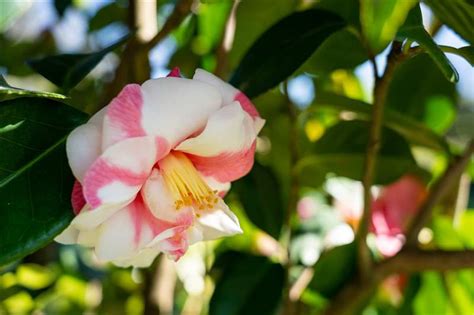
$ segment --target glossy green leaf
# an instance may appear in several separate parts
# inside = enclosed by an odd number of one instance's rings
[[[224,267],[221,271],[221,276],[217,281],[215,289],[209,305],[209,315],[271,315],[276,314],[276,309],[281,299],[284,283],[285,272],[282,266],[271,262],[265,257],[253,256],[234,252],[226,253],[225,263],[221,263]]]
[[[354,243],[351,243],[330,249],[322,255],[314,267],[314,274],[312,279],[308,286],[308,289],[315,291],[325,297],[329,298],[333,297],[356,272],[356,248]]]
[[[5,79],[1,74],[0,76],[0,101],[21,97],[40,97],[54,99],[66,99],[67,97],[61,94],[48,92],[27,90],[14,87],[8,84]]]
[[[328,174],[334,174],[356,180],[363,180],[364,164],[369,133],[369,123],[361,121],[343,121],[329,128],[319,140],[314,143],[311,151],[297,163],[295,171],[299,176],[301,184],[316,187],[322,184]],[[427,176],[425,171],[418,167],[411,153],[409,145],[404,138],[390,129],[383,128],[381,147],[377,160],[374,184],[386,184],[394,181],[406,173],[415,174],[423,178]]]
[[[463,58],[470,63],[470,65],[474,67],[474,47],[472,46],[466,46],[458,48],[456,48],[448,46],[440,46],[441,48],[444,52],[457,55]]]
[[[238,87],[250,97],[254,97],[273,87],[285,79],[301,66],[306,59],[333,33],[344,27],[345,23],[342,18],[328,11],[313,9],[295,13],[281,20],[265,32],[252,46],[247,52],[231,79],[231,83]]]
[[[405,116],[393,110],[386,108],[384,114],[384,125],[402,135],[410,142],[414,144],[423,146],[437,150],[448,150],[447,144],[443,138],[438,135],[421,123],[407,116]],[[325,93],[320,93],[317,98],[314,106],[316,109],[321,108],[330,108],[340,112],[349,112],[355,114],[357,119],[366,120],[370,120],[372,116],[372,107],[370,104],[357,100],[348,98],[340,95]]]
[[[0,102],[0,127],[21,123],[18,127],[8,131],[0,133],[0,145],[2,152],[0,156],[0,265],[20,258],[34,251],[48,243],[51,239],[67,226],[73,216],[70,203],[70,194],[72,187],[73,177],[69,169],[65,152],[65,139],[70,130],[84,121],[88,116],[57,101],[37,98],[21,98]]]
[[[474,34],[473,30],[474,14],[474,4],[464,0],[425,0],[425,1],[439,19],[451,28],[464,39],[471,44],[474,44]]]
[[[316,74],[325,72],[329,73],[337,69],[351,69],[362,63],[368,59],[368,55],[367,52],[356,33],[348,29],[343,29],[333,34],[325,41],[323,43],[301,67],[302,71],[312,74]]]
[[[255,163],[251,172],[246,176],[233,184],[233,191],[237,193],[246,213],[248,217],[255,225],[278,240],[280,234],[283,222],[283,202],[281,199],[280,188],[276,178],[271,169]]]
[[[64,91],[68,91],[75,86],[102,60],[105,55],[124,44],[128,40],[130,36],[126,36],[116,43],[95,53],[81,54],[65,54],[45,57],[43,58],[28,61],[28,65],[34,70],[39,73],[52,82],[63,89]]]
[[[386,107],[396,111],[402,114],[406,117],[411,117],[425,124],[432,129],[436,131],[437,125],[430,126],[428,119],[429,106],[434,106],[431,110],[440,112],[437,115],[453,116],[456,102],[455,95],[455,84],[443,79],[443,75],[439,69],[434,64],[432,58],[425,54],[421,54],[411,59],[406,61],[395,70],[393,77],[390,83],[387,99]],[[443,100],[442,106],[436,107],[437,100]],[[450,102],[450,106],[445,104]]]
[[[459,76],[456,70],[444,53],[427,32],[424,28],[421,13],[419,6],[417,6],[411,10],[403,26],[399,30],[397,36],[403,38],[407,38],[418,43],[431,57],[448,80],[452,82],[456,82],[459,80]]]
[[[374,53],[381,51],[394,39],[398,29],[404,22],[410,10],[419,0],[405,0],[401,1],[397,0],[386,0],[382,1],[376,0],[361,0],[360,9],[360,16],[362,31],[369,45]]]

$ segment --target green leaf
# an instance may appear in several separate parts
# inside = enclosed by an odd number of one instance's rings
[[[385,108],[384,117],[383,125],[397,132],[413,144],[424,146],[436,150],[448,150],[447,144],[443,138],[438,135],[421,123],[407,116],[405,116],[389,108]],[[349,112],[355,114],[357,119],[365,120],[369,121],[372,116],[372,106],[369,104],[358,100],[352,99],[339,95],[327,93],[320,93],[317,98],[314,106],[316,109],[321,108],[330,108],[342,112]]]
[[[386,0],[382,1],[374,0],[361,0],[360,15],[361,24],[363,33],[374,53],[382,51],[394,38],[398,29],[404,22],[410,10],[418,1],[416,0],[405,0],[401,1],[397,0]]]
[[[0,157],[0,265],[16,260],[32,252],[45,245],[69,223],[73,216],[70,203],[70,193],[72,188],[73,178],[67,162],[65,151],[65,139],[70,130],[84,121],[88,116],[64,104],[52,100],[36,98],[20,98],[0,103],[0,128],[7,125],[13,125],[22,122],[18,127],[0,134],[0,146],[2,150]]]
[[[390,83],[387,99],[386,108],[394,110],[404,115],[405,117],[410,116],[418,121],[423,122],[429,127],[434,130],[438,130],[439,126],[433,125],[428,125],[429,122],[428,117],[431,110],[439,111],[438,115],[453,116],[455,109],[455,84],[443,79],[443,75],[439,69],[435,66],[432,59],[427,54],[422,54],[406,61],[395,70],[393,77]],[[437,100],[442,100],[442,106],[436,107]],[[430,106],[436,106],[430,110]],[[445,104],[450,102],[450,105]]]
[[[283,203],[281,199],[280,188],[276,178],[272,170],[257,163],[255,163],[251,172],[246,176],[233,184],[233,190],[237,193],[246,213],[248,217],[255,225],[278,240],[280,234],[283,222]]]
[[[36,91],[26,90],[10,86],[2,75],[0,75],[0,101],[21,97],[41,97],[53,99],[66,99],[67,97],[63,95],[55,93],[48,92]]]
[[[210,52],[213,48],[217,46],[221,39],[232,4],[232,1],[220,1],[216,2],[204,3],[199,6],[199,12],[197,20],[198,34],[193,43],[193,50],[200,55],[204,55]]]
[[[358,31],[360,28],[360,19],[359,15],[360,7],[360,0],[320,0],[316,2],[315,7],[316,8],[327,10],[333,12],[338,15],[344,18],[348,24],[355,27]]]
[[[418,43],[430,56],[441,70],[445,77],[451,82],[456,82],[459,80],[459,76],[456,70],[444,53],[424,28],[422,18],[420,7],[417,6],[411,10],[404,25],[399,30],[397,36],[402,38],[407,38]]]
[[[342,18],[328,11],[313,9],[295,13],[282,19],[265,32],[252,46],[247,52],[231,79],[231,83],[239,88],[250,97],[254,97],[275,86],[294,72],[330,35],[344,27],[345,23]]]
[[[116,43],[95,53],[83,54],[65,54],[45,57],[41,59],[32,60],[28,61],[28,65],[34,70],[42,75],[53,83],[60,87],[65,91],[68,91],[75,86],[102,60],[105,55],[124,44],[129,39],[130,35],[127,35]]]
[[[312,279],[308,286],[308,289],[315,291],[325,297],[330,298],[334,296],[355,273],[356,269],[356,248],[354,243],[339,246],[331,249],[323,254],[315,265],[314,268],[314,274]]]
[[[362,63],[368,59],[367,51],[362,44],[357,34],[347,29],[343,29],[333,34],[325,41],[322,44],[302,66],[301,70],[312,74],[323,73],[329,73],[338,69],[351,69]]]
[[[272,263],[267,258],[232,252],[227,252],[224,267],[221,273],[221,277],[217,281],[215,289],[209,305],[209,315],[270,315],[274,314],[282,296],[285,275],[283,267],[279,264]]]
[[[122,6],[115,2],[113,2],[104,6],[98,10],[94,17],[89,20],[89,32],[93,32],[99,30],[108,25],[114,23],[121,22],[126,24],[127,18],[127,8]]]
[[[301,184],[313,187],[319,187],[324,181],[327,175],[331,173],[356,180],[362,180],[368,139],[370,127],[367,122],[359,121],[343,121],[333,126],[326,131],[322,138],[313,144],[310,154],[298,161],[295,171],[299,176]],[[428,173],[418,167],[413,157],[409,146],[405,139],[390,129],[384,128],[382,135],[381,148],[377,159],[374,183],[379,184],[391,183],[406,173],[411,173],[425,178]]]
[[[474,47],[472,46],[465,46],[460,48],[456,48],[448,46],[440,46],[440,47],[444,52],[457,55],[463,58],[468,62],[470,63],[470,65],[474,67]]]
[[[441,274],[436,272],[424,272],[422,275],[422,284],[420,289],[413,303],[413,307],[416,315],[433,314],[453,314],[448,311],[449,303],[445,288],[443,282]]]
[[[473,30],[474,12],[474,5],[464,0],[425,0],[425,2],[433,11],[440,20],[451,28],[464,39],[471,44],[474,44],[474,34]]]

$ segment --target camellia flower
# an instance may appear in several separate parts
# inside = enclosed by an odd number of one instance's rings
[[[250,100],[241,92],[208,72],[198,69],[192,79],[181,78],[178,69],[174,69],[168,77],[150,80],[141,85],[128,84],[111,103],[92,117],[87,123],[77,128],[68,136],[66,148],[70,166],[76,179],[72,194],[72,204],[76,216],[66,230],[55,239],[59,242],[93,247],[99,260],[112,262],[117,265],[143,267],[150,265],[159,252],[164,252],[176,261],[186,252],[188,246],[198,241],[209,240],[242,232],[238,220],[221,198],[230,187],[230,183],[248,173],[253,166],[256,138],[264,123]]]
[[[374,200],[372,206],[372,214],[370,230],[375,236],[375,244],[378,250],[383,256],[388,257],[395,255],[401,248],[405,242],[405,238],[404,234],[409,224],[416,214],[427,193],[425,185],[416,177],[412,175],[405,175],[395,182],[380,189],[373,189]],[[357,228],[363,209],[362,195],[363,189],[361,183],[347,179],[336,179],[329,180],[326,186],[327,190],[334,198],[334,206],[353,227]]]

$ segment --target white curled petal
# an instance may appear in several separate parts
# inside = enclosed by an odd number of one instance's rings
[[[217,88],[220,92],[223,98],[223,102],[224,106],[229,104],[233,102],[235,98],[239,91],[231,85],[212,74],[202,69],[196,69],[193,79],[199,81],[207,83]]]
[[[169,190],[166,185],[162,176],[158,170],[154,169],[151,175],[147,180],[141,192],[144,200],[150,210],[156,218],[161,219],[167,221],[174,222],[182,212],[175,209],[174,205],[174,201]]]
[[[255,129],[253,120],[242,108],[238,102],[233,103],[220,109],[211,116],[203,132],[194,138],[190,138],[184,141],[175,148],[176,150],[204,157],[216,156],[223,153],[230,153],[242,151],[250,147],[257,137],[257,132]]]
[[[222,106],[222,99],[221,95],[217,89],[211,85],[194,80],[172,77],[155,79],[146,81],[141,87],[143,99],[143,105],[141,117],[141,125],[147,135],[158,135],[168,140],[172,146],[186,138],[190,135],[199,131],[204,127],[210,115]]]
[[[58,235],[56,236],[54,240],[62,244],[68,245],[77,243],[77,240],[79,232],[76,228],[70,225]]]
[[[85,175],[87,171],[93,163],[101,154],[101,131],[99,127],[94,124],[87,123],[74,129],[68,137],[66,144],[66,150],[70,167],[76,179],[82,183]]]
[[[202,232],[203,240],[211,240],[219,238],[225,236],[229,236],[243,233],[239,223],[238,219],[235,215],[221,199],[220,199],[215,209],[209,212],[205,212],[200,215],[196,220],[197,226]]]

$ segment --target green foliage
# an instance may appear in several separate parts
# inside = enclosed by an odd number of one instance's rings
[[[474,18],[474,3],[470,3],[466,0],[452,0],[448,1],[438,0],[427,0],[425,1],[440,20],[445,23],[461,36],[465,40],[471,44],[474,44],[474,34],[472,30]]]
[[[423,26],[421,12],[419,6],[417,6],[411,10],[404,25],[399,29],[398,36],[403,38],[407,38],[418,43],[433,59],[436,64],[448,80],[452,82],[457,82],[459,78],[457,71],[442,51],[441,49],[434,41],[424,28]]]
[[[332,249],[323,254],[314,267],[314,272],[313,277],[308,286],[309,289],[317,292],[323,296],[329,298],[333,297],[345,283],[349,279],[355,274],[356,266],[356,248],[354,243],[350,243],[350,244],[339,246]]]
[[[283,222],[284,205],[282,200],[279,186],[276,178],[271,169],[256,163],[250,173],[242,179],[233,184],[233,188],[237,193],[249,219],[258,227],[278,240],[280,234]]]
[[[70,200],[73,178],[67,163],[64,144],[65,137],[72,128],[84,122],[86,115],[63,104],[50,100],[38,98],[21,98],[0,102],[0,128],[7,126],[17,126],[1,132],[0,143],[2,154],[0,158],[0,237],[0,264],[4,264],[19,258],[45,245],[67,225],[72,218]]]
[[[66,96],[56,93],[37,91],[33,91],[17,88],[12,86],[8,84],[4,78],[0,74],[0,101],[16,98],[23,97],[31,97],[46,98],[62,100],[60,99],[66,99]]]
[[[62,89],[67,92],[68,91],[79,83],[108,53],[123,45],[129,38],[128,35],[114,44],[95,53],[83,54],[67,54],[45,57],[41,59],[31,60],[28,63],[31,68],[42,75]]]
[[[362,180],[369,129],[368,123],[361,121],[343,121],[329,128],[320,139],[311,146],[311,151],[296,165],[296,170],[300,177],[301,183],[313,187],[317,187],[323,183],[328,173],[332,173],[357,180]],[[381,147],[378,159],[374,183],[385,184],[392,182],[404,174],[409,173],[417,174],[423,177],[426,172],[418,167],[412,155],[408,144],[405,139],[390,129],[384,128],[382,135]]]
[[[97,31],[113,23],[125,23],[127,19],[127,8],[123,6],[116,2],[111,2],[98,10],[96,15],[89,20],[89,31],[92,32]]]
[[[233,252],[226,252],[216,262],[217,268],[222,267],[220,271],[221,275],[217,281],[215,290],[210,302],[209,315],[269,315],[274,314],[281,298],[284,282],[284,270],[281,265],[270,262],[267,258],[249,255]]]
[[[410,10],[418,1],[416,0],[403,0],[405,1],[391,0],[380,1],[374,0],[361,0],[360,16],[362,31],[374,53],[379,52],[384,49],[395,36],[399,27],[403,24]]]
[[[292,14],[274,25],[259,38],[247,52],[231,79],[231,83],[238,87],[250,97],[255,97],[278,84],[297,69],[323,42],[327,37],[344,26],[344,21],[338,16],[327,11],[313,9]]]

